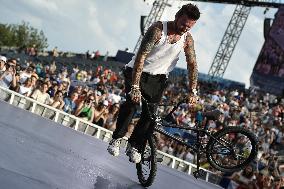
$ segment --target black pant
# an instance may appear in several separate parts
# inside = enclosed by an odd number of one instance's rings
[[[136,110],[137,105],[133,103],[128,94],[130,92],[132,83],[132,68],[127,67],[123,72],[125,77],[125,83],[126,101],[122,104],[121,104],[119,112],[117,121],[116,128],[113,134],[113,139],[122,138],[126,134],[128,130],[128,126],[130,123]],[[140,89],[143,97],[150,103],[159,103],[162,97],[164,91],[166,87],[167,79],[166,75],[163,74],[159,75],[151,75],[147,73],[143,72],[141,76],[140,83]],[[146,132],[151,124],[151,122],[146,111],[146,107],[145,104],[142,104],[142,111],[141,116],[129,140],[130,144],[137,147],[139,149],[144,140]],[[149,108],[151,112],[155,112],[157,108],[157,105],[150,104]]]

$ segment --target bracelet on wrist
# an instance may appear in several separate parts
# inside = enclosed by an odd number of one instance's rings
[[[192,94],[194,94],[192,95],[197,96],[197,90],[194,88],[189,91],[191,95]]]
[[[139,85],[132,85],[132,87],[130,88],[136,89],[140,89]]]

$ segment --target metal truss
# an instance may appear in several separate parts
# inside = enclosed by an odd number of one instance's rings
[[[209,70],[208,75],[212,76],[213,77],[220,77],[222,78],[227,67],[234,50],[249,15],[251,8],[252,7],[247,7],[243,5],[237,5],[235,9],[232,17],[226,30],[219,47],[215,56],[212,64]]]
[[[159,21],[163,13],[166,6],[169,5],[168,2],[170,0],[156,0],[155,2],[154,0],[153,6],[146,20],[144,27],[144,31],[146,31],[154,22]],[[140,46],[141,42],[143,38],[143,35],[141,34],[138,40],[134,49],[134,53],[136,53],[138,50]]]

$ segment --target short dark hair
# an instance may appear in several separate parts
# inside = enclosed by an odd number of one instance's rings
[[[177,12],[175,16],[178,17],[183,16],[181,15],[186,15],[189,19],[198,20],[200,17],[200,12],[197,6],[190,3],[189,4],[183,5],[181,9]]]

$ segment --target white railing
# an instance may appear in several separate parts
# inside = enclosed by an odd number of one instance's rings
[[[52,120],[67,127],[69,127],[75,130],[102,140],[106,142],[109,142],[111,138],[113,132],[104,128],[91,123],[75,116],[54,108],[48,105],[40,103],[33,99],[22,95],[14,91],[4,88],[0,86],[0,99],[5,101],[20,108],[27,110],[33,113]],[[174,169],[191,174],[196,170],[196,165],[183,160],[176,157],[168,154],[158,150],[158,156],[163,158],[162,164],[166,165]],[[205,169],[203,169],[206,173],[203,179],[209,182],[216,183],[219,178],[213,173]],[[127,139],[125,136],[123,139],[122,146],[125,147],[127,143]]]

